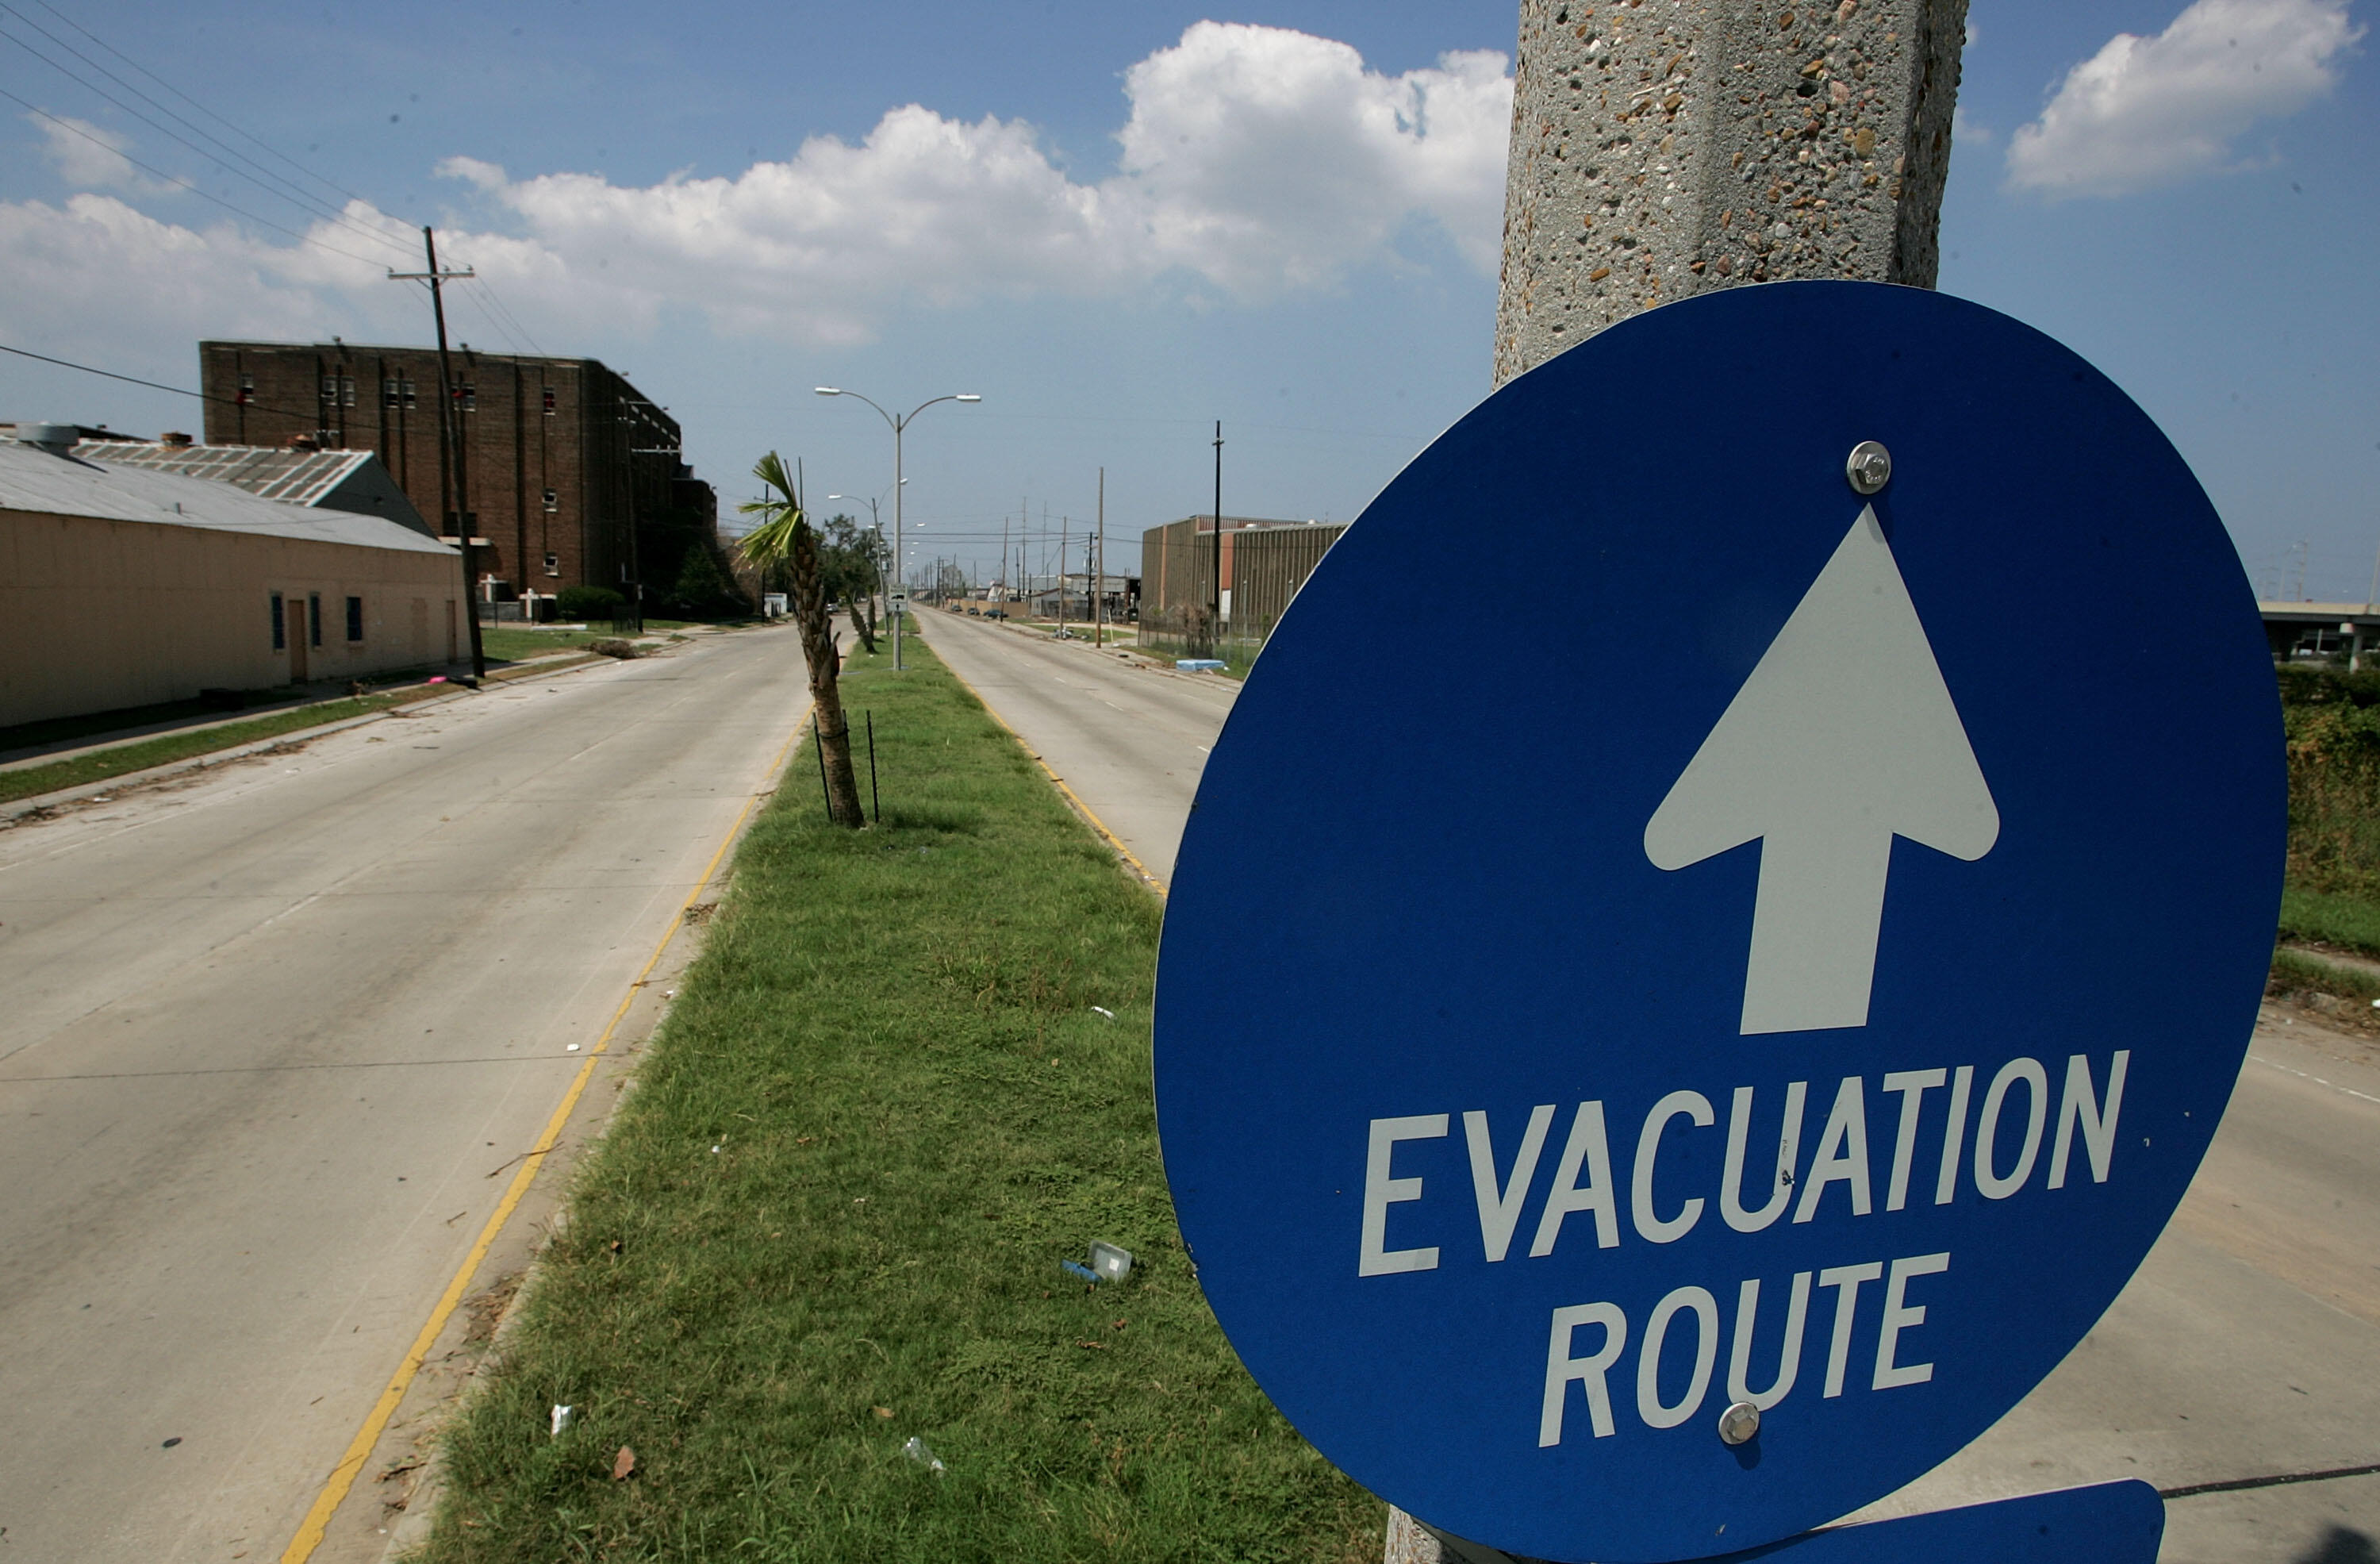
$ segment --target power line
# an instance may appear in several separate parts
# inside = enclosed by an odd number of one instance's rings
[[[234,153],[226,146],[223,150],[257,169],[258,174],[251,174],[227,162],[222,153],[212,152],[148,116],[100,87],[79,76],[13,33],[0,30],[0,39],[5,39],[58,71],[71,80],[186,148],[214,163],[225,172],[256,187],[273,198],[289,202],[310,216],[333,223],[364,238],[398,248],[393,238],[384,233],[366,227],[350,220],[336,209],[331,207],[276,175],[273,175],[241,154]],[[258,177],[260,173],[280,182],[286,189],[277,189]],[[94,65],[93,68],[98,69],[121,84],[121,79],[104,71],[104,67]],[[173,113],[152,102],[152,105],[167,114]],[[68,45],[62,45],[80,58],[85,58]],[[190,128],[201,135],[209,134],[192,125]],[[9,11],[9,15],[22,19],[19,13]],[[27,22],[40,31],[37,23]],[[53,37],[44,31],[44,37]],[[4,6],[0,6],[0,10],[8,9]]]
[[[303,165],[173,85],[44,0],[34,0],[41,7],[97,45],[206,116],[303,175],[341,196],[378,208],[377,202],[349,189]]]
[[[548,356],[534,336],[504,301],[487,279],[482,276],[480,292],[484,294],[488,302],[516,328],[521,336],[539,357]]]
[[[306,177],[333,193],[347,200],[355,200],[355,202],[363,202],[375,210],[379,210],[379,203],[365,195],[360,195],[334,178],[327,178],[297,160],[286,153],[283,153],[273,145],[250,131],[245,131],[244,126],[239,126],[229,119],[225,119],[196,98],[190,98],[189,92],[185,92],[159,74],[125,53],[111,43],[107,43],[107,38],[102,38],[72,17],[59,9],[46,0],[36,0],[36,5],[41,5],[41,8],[55,17],[82,36],[112,55],[132,69],[136,69],[168,92],[172,92],[202,115],[232,133],[242,141],[247,141],[270,157],[276,157],[277,162],[282,162]],[[123,86],[130,92],[136,92],[136,95],[163,115],[169,115],[178,121],[188,126],[202,136],[207,136],[207,141],[212,141],[227,152],[232,149],[230,145],[203,128],[197,126],[167,107],[155,100],[142,91],[108,69],[94,59],[91,59],[91,55],[85,55],[55,33],[42,26],[11,5],[0,5],[0,9],[5,9],[31,29],[54,43],[57,43],[57,48],[61,48],[83,62],[93,69],[107,77],[109,80]],[[395,236],[388,236],[391,243],[395,243]],[[261,165],[249,165],[263,171]],[[390,222],[402,222],[402,219],[390,219]],[[278,178],[277,173],[273,178]]]
[[[317,411],[296,412],[235,397],[223,397],[127,375],[0,344],[0,351],[138,385],[227,406],[244,406],[264,412],[310,421],[320,422]]]
[[[490,326],[502,337],[516,355],[525,356],[525,349],[514,335],[487,306],[483,299],[470,298],[469,302]]]
[[[134,158],[68,121],[48,112],[2,88],[0,96],[115,154],[135,167],[181,188],[218,206],[303,243],[377,267],[385,267],[385,260],[364,256],[277,224],[222,199],[184,179]]]

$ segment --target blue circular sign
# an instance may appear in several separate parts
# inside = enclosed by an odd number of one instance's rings
[[[1269,642],[1214,751],[1182,844],[1160,958],[1155,1058],[1160,1132],[1181,1226],[1215,1312],[1259,1385],[1322,1453],[1381,1496],[1456,1535],[1546,1559],[1676,1560],[1757,1546],[1828,1521],[1900,1486],[1973,1440],[2056,1366],[2118,1294],[2180,1202],[2223,1112],[2251,1032],[2276,927],[2286,811],[2279,709],[2255,603],[2218,518],[2174,447],[2115,385],[2047,336],[1972,302],[1879,284],[1798,283],[1721,290],[1633,318],[1505,385],[1415,460],[1330,552]]]

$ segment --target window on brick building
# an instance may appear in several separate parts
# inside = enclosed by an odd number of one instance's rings
[[[353,407],[357,405],[356,381],[351,377],[342,375],[340,384],[341,393],[341,406]]]
[[[542,396],[543,413],[547,416],[555,416],[557,404],[556,390],[549,385],[543,389]]]
[[[560,573],[558,554],[549,553],[544,556],[543,567],[545,575],[558,577]]]
[[[310,593],[308,604],[308,640],[310,646],[320,647],[323,642],[322,610],[321,594]]]
[[[401,406],[401,384],[398,379],[384,379],[382,390],[384,407],[393,409]]]
[[[322,376],[321,388],[321,398],[327,403],[335,403],[338,397],[338,377],[331,375]]]
[[[457,387],[456,397],[461,410],[468,412],[476,411],[476,388],[471,383],[463,383]]]
[[[557,489],[548,488],[542,491],[542,508],[549,513],[559,512],[559,497]]]
[[[235,401],[243,405],[252,402],[254,390],[253,375],[242,374]]]
[[[364,639],[363,599],[359,596],[350,595],[346,598],[346,640],[350,642],[361,642]]]

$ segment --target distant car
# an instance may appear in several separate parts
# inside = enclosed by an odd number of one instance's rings
[[[1004,609],[995,607],[986,611],[984,617],[1003,620],[1010,617]]]

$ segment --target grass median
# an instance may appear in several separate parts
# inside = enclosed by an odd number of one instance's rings
[[[1377,1559],[1385,1510],[1302,1442],[1248,1380],[1209,1314],[1175,1234],[1157,1146],[1147,1054],[1159,907],[1061,801],[1021,747],[913,640],[905,675],[854,659],[844,702],[875,714],[883,823],[858,834],[828,826],[806,747],[739,850],[732,887],[626,1101],[574,1182],[568,1211],[493,1364],[449,1432],[445,1495],[423,1558],[437,1563],[567,1558],[995,1561]],[[1139,1261],[1124,1284],[1092,1286],[1062,1271],[1098,1238],[1124,1245]],[[548,1435],[554,1405],[578,1409],[567,1432]],[[613,1478],[621,1447],[635,1450],[635,1476]],[[904,1455],[914,1436],[945,1469]]]

